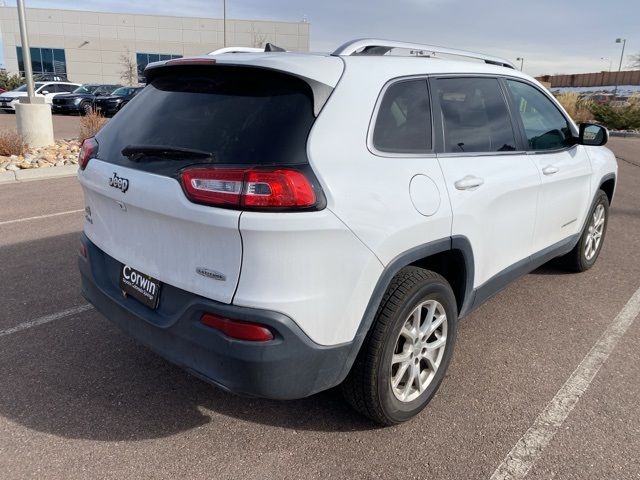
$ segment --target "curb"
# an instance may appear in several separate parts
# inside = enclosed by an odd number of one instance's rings
[[[50,167],[30,169],[25,169],[14,171],[0,172],[0,184],[32,181],[75,176],[77,175],[78,165],[65,165],[67,166],[55,167]]]
[[[619,137],[640,138],[640,133],[631,132],[617,131],[610,131],[609,134],[612,137]]]

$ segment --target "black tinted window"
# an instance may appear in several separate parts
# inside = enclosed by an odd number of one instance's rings
[[[373,135],[373,145],[378,151],[401,153],[425,153],[431,151],[431,119],[429,98],[426,79],[398,82],[388,87],[379,108]]]
[[[131,162],[120,153],[127,145],[151,145],[202,150],[211,153],[215,164],[269,165],[307,163],[306,146],[307,137],[314,120],[312,94],[310,87],[303,81],[289,75],[257,69],[217,66],[213,68],[177,68],[156,78],[133,99],[131,107],[124,109],[100,131],[98,137],[100,158],[132,167],[153,170],[164,169],[162,160]],[[164,160],[169,169],[180,168],[182,160]]]
[[[444,151],[456,153],[463,152],[495,152],[516,150],[515,136],[504,97],[497,79],[487,78],[441,78],[434,81],[436,92],[440,101],[444,135]]]
[[[572,134],[569,124],[565,118],[550,100],[542,93],[530,85],[516,81],[508,80],[507,84],[511,95],[522,120],[530,148],[534,150],[544,150],[564,148],[573,145]]]

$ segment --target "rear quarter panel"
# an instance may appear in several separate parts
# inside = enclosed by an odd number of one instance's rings
[[[308,148],[310,162],[325,191],[329,207],[380,260],[384,266],[397,256],[413,247],[451,235],[451,208],[443,175],[435,155],[420,157],[383,156],[374,154],[367,148],[367,136],[374,109],[381,90],[390,79],[417,74],[415,64],[400,61],[390,69],[389,61],[376,63],[367,58],[349,57],[343,77],[322,111],[311,132]],[[411,179],[419,174],[429,177],[435,184],[439,193],[439,205],[434,205],[435,213],[429,216],[421,215],[413,205],[409,190]]]

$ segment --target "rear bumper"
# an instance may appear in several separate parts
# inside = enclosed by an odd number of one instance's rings
[[[79,265],[82,282],[82,294],[100,312],[124,331],[168,360],[186,369],[197,376],[226,390],[239,394],[277,399],[297,399],[333,387],[343,380],[349,360],[352,343],[328,347],[312,342],[290,318],[280,313],[265,310],[222,304],[171,286],[167,284],[162,285],[160,302],[157,310],[151,310],[132,298],[124,298],[119,289],[120,263],[100,250],[83,233],[81,240],[87,249],[87,258],[79,257]],[[275,337],[273,341],[258,343],[234,340],[200,323],[199,319],[205,311],[237,319],[262,323],[271,327]]]

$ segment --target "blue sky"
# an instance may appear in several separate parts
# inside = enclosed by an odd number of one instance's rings
[[[377,37],[419,42],[478,51],[505,57],[514,61],[518,57],[524,57],[524,71],[533,75],[607,70],[610,62],[600,57],[610,58],[616,70],[620,57],[620,45],[614,42],[617,37],[627,37],[627,53],[640,53],[640,0],[518,0],[325,0],[319,1],[271,0],[227,0],[227,14],[229,18],[299,20],[306,18],[311,24],[311,50],[329,51],[350,38]],[[55,8],[186,16],[222,17],[222,0],[150,0],[138,2],[129,0],[25,0],[27,7]],[[629,63],[628,57],[623,60],[623,66]],[[16,4],[10,0],[7,5]]]

